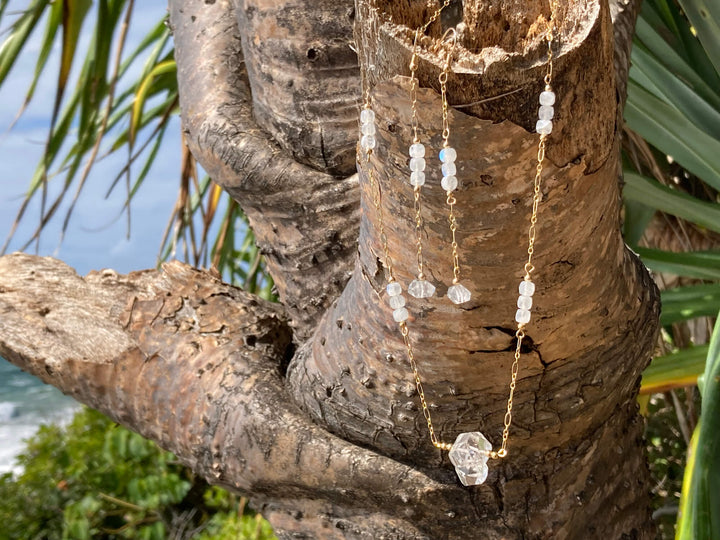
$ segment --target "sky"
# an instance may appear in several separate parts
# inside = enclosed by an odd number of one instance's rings
[[[158,153],[157,161],[132,204],[131,237],[127,239],[126,216],[121,212],[125,194],[124,183],[106,200],[105,193],[111,180],[123,163],[123,155],[106,159],[96,165],[80,198],[63,243],[59,242],[64,212],[60,211],[42,235],[38,254],[57,256],[83,275],[93,269],[112,268],[122,273],[155,266],[160,241],[173,207],[179,181],[181,148],[179,119],[175,118],[168,130],[162,151]],[[38,52],[42,29],[31,37],[27,50],[0,90],[0,163],[6,165],[0,179],[0,244],[4,243],[35,168],[43,152],[43,144],[49,124],[54,94],[54,80],[57,76],[59,46],[53,51],[46,75],[41,80],[33,102],[11,131],[7,131],[20,107],[35,67],[33,54]],[[137,43],[166,13],[166,3],[158,0],[136,2],[127,44]],[[40,204],[38,196],[22,221],[9,252],[23,245],[32,233],[40,217]],[[86,23],[87,30],[81,38],[80,47],[88,47],[92,13]],[[11,1],[7,9],[9,13],[27,5],[27,1]],[[27,250],[35,253],[35,245]]]

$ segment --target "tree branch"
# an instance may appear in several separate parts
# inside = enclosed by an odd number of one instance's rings
[[[251,224],[258,244],[267,258],[269,269],[280,295],[293,321],[299,341],[308,334],[319,316],[341,292],[348,278],[352,260],[356,253],[359,213],[357,175],[341,179],[298,163],[264,132],[253,118],[252,101],[234,12],[228,0],[213,2],[184,2],[173,0],[170,4],[178,64],[178,77],[183,123],[190,149],[207,172],[241,205]]]
[[[93,272],[83,279],[58,260],[13,253],[0,259],[0,354],[18,366],[174,452],[182,462],[209,481],[249,495],[271,520],[280,536],[321,525],[329,531],[326,538],[420,538],[440,538],[426,533],[436,529],[434,508],[467,505],[471,495],[451,481],[449,471],[435,471],[435,477],[341,440],[308,421],[291,403],[283,386],[278,363],[292,351],[290,331],[283,310],[178,262],[167,263],[162,272],[148,270],[121,276],[110,270]],[[385,514],[385,508],[408,507],[406,518]],[[462,522],[477,527],[474,516],[456,516]]]

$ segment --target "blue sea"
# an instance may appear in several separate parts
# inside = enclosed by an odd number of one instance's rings
[[[34,434],[41,423],[56,422],[65,422],[79,406],[72,398],[64,395],[53,387],[44,384],[39,380],[0,358],[0,474],[17,469],[14,458],[23,446],[23,440]]]

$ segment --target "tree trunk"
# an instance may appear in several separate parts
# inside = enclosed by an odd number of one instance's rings
[[[0,258],[0,355],[163,445],[208,480],[249,495],[283,538],[534,538],[652,538],[641,422],[634,405],[641,372],[649,359],[657,328],[659,294],[644,267],[624,245],[620,233],[619,130],[636,2],[561,4],[553,85],[558,99],[542,189],[536,256],[538,292],[521,359],[508,458],[493,462],[486,484],[466,489],[459,484],[446,455],[431,446],[401,337],[384,301],[383,251],[372,185],[363,166],[353,175],[361,76],[350,45],[356,16],[355,43],[377,116],[378,146],[371,162],[381,190],[388,242],[402,285],[412,280],[415,259],[412,190],[404,179],[411,121],[408,72],[413,32],[431,14],[425,2],[294,0],[171,1],[171,20],[175,35],[183,122],[191,149],[207,171],[241,204],[265,253],[283,305],[271,305],[179,263],[122,277],[108,270],[81,279],[60,262],[17,254]],[[532,132],[545,64],[543,33],[550,9],[544,2],[463,2],[457,59],[448,82],[452,144],[458,151],[458,238],[463,279],[473,294],[471,302],[456,308],[443,297],[452,277],[445,195],[429,184],[423,191],[425,272],[438,287],[438,298],[411,302],[410,334],[437,430],[446,442],[465,431],[482,431],[496,446],[501,435],[514,349],[514,304],[525,257],[537,139]],[[436,23],[422,41],[418,94],[420,138],[430,148],[440,148],[441,102],[437,91],[440,57],[433,47],[443,30]]]

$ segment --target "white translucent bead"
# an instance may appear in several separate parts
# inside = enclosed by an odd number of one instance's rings
[[[544,120],[552,120],[554,113],[554,109],[552,106],[542,105],[539,109],[539,119]]]
[[[436,289],[434,285],[426,280],[421,280],[417,279],[412,281],[408,288],[408,293],[416,298],[428,298],[433,296]]]
[[[413,143],[409,148],[409,155],[413,158],[423,158],[425,155],[425,148],[423,144],[419,143]]]
[[[533,302],[532,297],[523,295],[520,295],[517,302],[517,306],[519,309],[530,310]]]
[[[424,171],[426,166],[425,158],[419,157],[414,157],[410,159],[409,166],[411,171]]]
[[[375,148],[376,144],[376,140],[374,136],[372,135],[363,135],[361,139],[361,147],[365,149],[371,149]]]
[[[390,296],[388,300],[389,306],[393,309],[398,309],[404,307],[406,303],[406,298],[402,295],[398,295],[394,296]]]
[[[444,176],[452,176],[456,174],[457,170],[456,166],[454,162],[447,162],[442,164],[441,169],[443,177]]]
[[[409,317],[409,313],[407,309],[404,307],[400,307],[402,308],[395,309],[393,312],[393,318],[395,321],[399,323],[407,321]]]
[[[548,120],[538,120],[536,124],[536,132],[539,134],[549,135],[552,131],[552,121]]]
[[[444,147],[439,153],[439,158],[441,162],[445,163],[449,162],[453,162],[457,159],[457,154],[455,149],[451,147]]]
[[[555,93],[547,90],[540,93],[539,100],[540,104],[543,105],[550,106],[554,105],[555,101]]]
[[[457,188],[458,184],[457,178],[454,176],[444,176],[441,181],[441,186],[446,192],[455,190]]]
[[[519,294],[523,296],[527,296],[532,297],[535,291],[535,285],[532,281],[528,280],[522,280],[519,285]]]
[[[470,300],[471,296],[470,292],[467,288],[460,284],[455,284],[448,288],[447,295],[452,302],[456,304],[461,304],[466,302]]]
[[[361,127],[361,133],[365,135],[375,135],[376,131],[375,124],[371,123],[367,123],[369,124],[363,124]]]
[[[523,309],[518,309],[516,313],[515,319],[517,323],[521,324],[525,324],[529,323],[531,316],[531,314],[529,310]]]
[[[421,171],[413,171],[410,176],[410,184],[414,186],[421,186],[425,184],[425,173]]]
[[[375,114],[373,110],[368,108],[365,108],[361,110],[360,117],[361,123],[365,124],[372,123],[374,122],[375,118]]]
[[[402,288],[401,286],[398,282],[394,281],[389,283],[386,287],[386,291],[389,296],[397,296],[402,294]]]

